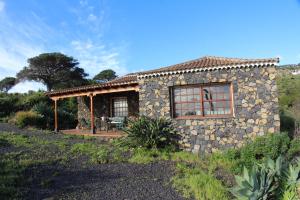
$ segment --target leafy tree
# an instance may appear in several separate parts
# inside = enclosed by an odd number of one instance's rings
[[[7,77],[3,79],[0,82],[0,91],[4,92],[8,92],[15,84],[16,82],[16,78],[12,77]]]
[[[115,71],[111,69],[106,69],[108,70],[104,70],[102,71],[93,78],[93,80],[100,82],[105,82],[115,79],[117,76]]]
[[[67,56],[61,53],[45,53],[35,57],[27,59],[29,65],[24,67],[17,75],[18,80],[31,80],[41,82],[46,85],[48,91],[51,91],[53,89],[57,89],[78,86],[85,84],[87,82],[85,78],[88,74],[86,74],[82,68],[78,67],[79,63],[77,60],[72,57]]]

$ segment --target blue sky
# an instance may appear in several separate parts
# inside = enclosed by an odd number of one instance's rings
[[[119,75],[158,67],[173,64],[207,55],[254,58],[281,57],[281,64],[300,63],[300,0],[255,0],[231,1],[213,0],[209,1],[195,0],[153,0],[149,1],[133,0],[28,0],[0,0],[0,79],[9,76],[14,76],[26,63],[27,58],[46,52],[58,51],[74,57],[79,60],[80,64],[91,77],[102,70],[108,68],[114,69]],[[25,91],[42,87],[39,83],[20,83],[13,91]]]

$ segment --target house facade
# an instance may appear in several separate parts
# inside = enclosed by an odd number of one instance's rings
[[[91,126],[101,128],[101,116],[134,116],[143,115],[156,118],[163,117],[171,119],[181,137],[179,142],[183,148],[194,153],[203,152],[213,152],[218,150],[242,145],[245,141],[259,135],[263,135],[268,132],[273,133],[279,131],[280,126],[277,89],[276,84],[276,66],[279,62],[278,58],[264,59],[246,59],[215,57],[205,57],[154,70],[131,74],[119,78],[104,84],[51,92],[47,94],[56,101],[59,99],[74,96],[78,97],[78,114],[79,128],[84,128],[91,123],[84,123],[84,118],[94,121]]]

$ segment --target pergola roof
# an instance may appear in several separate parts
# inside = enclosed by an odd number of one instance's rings
[[[69,94],[73,94],[85,92],[86,93],[91,92],[97,90],[112,88],[124,87],[125,86],[136,85],[138,84],[137,79],[137,75],[135,74],[129,74],[115,79],[111,81],[109,81],[105,83],[100,83],[89,85],[77,87],[70,88],[52,91],[46,93],[46,95],[51,96],[49,97],[58,96]]]

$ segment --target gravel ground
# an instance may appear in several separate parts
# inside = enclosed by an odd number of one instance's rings
[[[74,164],[67,166],[56,163],[49,165],[43,165],[35,166],[25,171],[25,177],[31,177],[30,184],[26,185],[26,199],[114,199],[123,200],[138,199],[184,199],[181,195],[172,188],[170,180],[174,172],[174,164],[170,162],[163,162],[147,164],[134,164],[126,163],[104,164],[95,164],[85,165],[80,157],[72,161]],[[45,137],[45,140],[58,139],[64,135],[59,134],[44,134],[39,131],[21,130],[14,126],[0,122],[0,131],[14,132],[31,136]],[[7,152],[16,150],[11,146],[5,147]],[[72,143],[81,139],[72,139]]]

